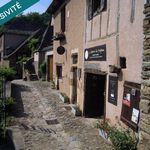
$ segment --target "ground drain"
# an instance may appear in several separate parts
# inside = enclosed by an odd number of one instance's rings
[[[49,128],[44,128],[41,126],[36,126],[32,125],[30,126],[23,123],[20,125],[26,130],[34,131],[39,133],[50,134],[56,134],[56,133],[53,129]]]
[[[49,119],[45,120],[48,125],[54,125],[59,124],[58,120],[55,118],[56,119],[51,119],[47,120]]]

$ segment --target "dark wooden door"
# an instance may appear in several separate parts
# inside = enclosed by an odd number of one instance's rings
[[[72,94],[72,103],[75,104],[77,103],[77,68],[73,68],[73,86],[72,91],[73,89]]]
[[[85,94],[84,111],[84,115],[88,117],[100,117],[104,116],[104,104],[105,100],[104,102],[105,97],[104,92],[105,94],[105,77],[104,75],[100,75],[88,73],[86,75],[86,81]]]
[[[53,56],[48,56],[48,80],[53,80]]]

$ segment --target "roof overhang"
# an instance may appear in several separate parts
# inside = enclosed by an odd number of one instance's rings
[[[54,14],[61,6],[66,0],[53,0],[53,1],[50,5],[46,11],[47,13]]]

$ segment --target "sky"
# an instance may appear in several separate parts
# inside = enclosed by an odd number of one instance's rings
[[[35,4],[26,10],[25,9],[24,14],[26,14],[32,12],[37,12],[42,13],[46,11],[50,4],[51,4],[52,0],[41,0]],[[12,0],[0,0],[0,7],[4,5],[10,1]],[[25,0],[27,1],[29,0]]]

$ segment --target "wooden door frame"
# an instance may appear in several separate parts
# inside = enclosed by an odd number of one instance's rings
[[[53,55],[48,55],[47,58],[47,63],[48,61],[47,65],[48,63],[47,68],[47,80],[50,81],[51,80],[50,77],[50,65],[49,61],[52,57],[53,60]],[[53,65],[53,64],[52,63],[52,65]]]
[[[76,69],[77,71],[78,67],[77,66],[73,66],[72,68],[73,77],[72,81],[73,79],[72,84],[72,96],[71,96],[73,99],[73,94],[74,88],[73,90],[74,86],[73,87],[74,79],[74,71],[73,70]],[[77,93],[78,85],[78,81],[77,82],[76,90],[76,94],[78,97],[78,91]],[[77,96],[76,98],[76,103],[77,101]],[[78,78],[76,79],[78,80]]]
[[[83,108],[83,116],[85,116],[85,105],[86,91],[86,87],[87,83],[86,85],[87,76],[88,72],[90,74],[102,75],[105,76],[105,84],[104,91],[105,89],[104,102],[104,122],[106,119],[106,98],[107,84],[107,73],[106,72],[102,72],[98,70],[92,69],[87,69],[89,70],[85,70],[84,75],[84,93]]]

